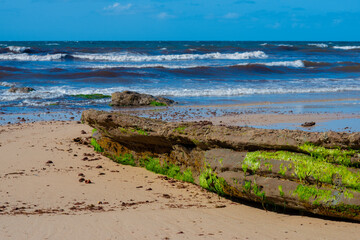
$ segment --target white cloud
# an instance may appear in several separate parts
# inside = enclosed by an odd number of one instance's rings
[[[225,15],[224,14],[224,18],[229,19],[237,19],[239,16],[239,14],[230,12],[228,13]]]
[[[117,2],[113,4],[103,8],[107,11],[120,12],[125,10],[129,10],[132,6],[132,5],[133,4],[129,3],[125,5],[121,5],[121,4]]]
[[[176,17],[165,12],[162,12],[158,14],[157,17],[159,19],[166,19],[172,18]]]

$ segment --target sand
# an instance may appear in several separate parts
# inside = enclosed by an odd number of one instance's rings
[[[145,169],[119,165],[93,151],[91,147],[76,143],[72,140],[77,137],[90,137],[91,127],[73,122],[37,122],[0,126],[0,239],[153,239],[323,239],[358,239],[360,235],[359,223],[355,223],[304,216],[275,213],[228,200],[206,191],[197,186],[172,180],[149,172]],[[90,179],[92,183],[79,182],[81,172],[86,180]]]

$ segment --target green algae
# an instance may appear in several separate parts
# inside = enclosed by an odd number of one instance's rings
[[[156,101],[152,101],[150,104],[150,106],[167,106],[167,104]]]
[[[279,193],[281,197],[284,197],[285,193],[284,193],[282,185],[279,185],[278,187]]]
[[[322,202],[325,203],[333,201],[337,200],[336,199],[336,197],[331,190],[318,189],[317,187],[313,186],[308,186],[300,184],[299,184],[295,190],[293,192],[293,196],[297,196],[300,200],[310,202],[308,201],[313,200],[313,204],[315,205],[319,205],[321,201]]]
[[[351,158],[360,153],[360,151],[350,149],[348,150],[344,150],[339,148],[331,149],[323,148],[325,147],[316,146],[310,143],[306,143],[298,147],[302,150],[306,152],[319,161],[322,161],[331,163],[335,163],[347,166],[359,166],[359,162],[354,164],[351,162]]]
[[[224,189],[227,183],[226,182],[223,178],[217,176],[217,175],[210,167],[206,167],[199,177],[199,185],[204,188],[208,190],[216,193],[221,196],[224,196],[225,194]]]
[[[253,194],[260,198],[263,202],[266,198],[266,196],[264,191],[262,191],[262,189],[254,180],[253,182],[249,180],[250,181],[245,181],[243,186],[244,192],[249,193],[253,192]]]
[[[297,177],[301,181],[308,179],[309,177],[313,177],[317,181],[324,183],[330,184],[330,185],[334,184],[334,176],[339,176],[341,184],[340,185],[360,191],[360,174],[351,171],[345,166],[328,163],[329,162],[319,161],[314,157],[305,154],[289,152],[285,151],[269,152],[264,151],[248,152],[243,164],[243,171],[247,167],[254,171],[256,171],[260,168],[262,159],[268,160],[269,159],[287,161],[291,162],[292,167],[294,170],[293,176]],[[288,170],[285,166],[280,166],[280,170],[279,174],[285,175]]]
[[[118,156],[111,156],[110,158],[115,162],[125,165],[136,166],[135,160],[132,154],[124,153],[126,154],[122,154]]]
[[[135,128],[130,130],[133,132],[135,132],[141,135],[148,136],[148,132],[145,130],[138,127]],[[125,130],[126,133],[126,129],[119,129],[122,131]]]
[[[71,96],[85,99],[99,99],[110,98],[112,97],[108,95],[98,94],[76,94],[78,95],[73,95]]]
[[[104,150],[97,142],[95,138],[91,138],[90,144],[93,146],[95,151],[98,152],[104,152]]]
[[[186,129],[186,126],[180,126],[176,128],[172,131],[177,132],[181,134],[184,134],[184,130]]]
[[[195,181],[194,180],[192,172],[189,168],[182,172],[179,166],[176,165],[171,163],[164,162],[161,164],[159,159],[150,157],[146,157],[148,158],[142,159],[140,161],[140,166],[144,167],[148,170],[158,174],[166,175],[167,176],[178,180],[192,183]]]

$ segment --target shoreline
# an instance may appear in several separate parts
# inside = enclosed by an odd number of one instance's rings
[[[281,129],[279,128],[298,129],[308,131],[327,131],[331,130],[338,131],[360,131],[360,125],[356,122],[360,118],[360,114],[358,106],[360,98],[342,98],[340,99],[321,99],[294,101],[267,102],[254,102],[214,105],[210,104],[206,105],[176,105],[169,107],[149,107],[127,108],[118,108],[102,109],[106,111],[119,111],[128,114],[159,119],[167,121],[198,121],[203,120],[212,121],[216,124],[226,124],[238,126],[248,126],[253,127]],[[81,109],[69,111],[53,111],[18,114],[12,114],[0,113],[0,126],[8,124],[29,122],[46,121],[80,121]],[[313,128],[305,128],[299,127],[303,122],[313,122],[320,123]]]
[[[2,167],[0,171],[1,182],[0,191],[3,196],[0,205],[7,207],[1,209],[11,214],[0,214],[1,239],[27,238],[32,239],[63,239],[69,237],[85,239],[113,238],[124,239],[134,238],[139,239],[202,239],[206,237],[214,239],[286,239],[311,239],[315,235],[320,239],[338,239],[342,237],[354,240],[359,233],[358,223],[271,212],[227,200],[194,185],[173,180],[155,174],[144,169],[116,164],[109,159],[93,151],[92,147],[76,143],[72,140],[77,137],[86,138],[92,134],[89,126],[72,122],[62,122],[56,121],[0,126],[0,151]],[[84,173],[85,179],[89,179],[94,183],[88,184],[79,181],[78,173]],[[21,212],[30,212],[22,215]]]

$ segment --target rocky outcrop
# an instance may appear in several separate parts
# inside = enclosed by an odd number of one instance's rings
[[[110,105],[113,106],[167,106],[171,105],[175,103],[174,101],[166,98],[160,97],[155,97],[151,95],[145,94],[141,94],[136,92],[128,91],[124,91],[122,92],[117,92],[113,93],[111,97],[111,101]]]
[[[93,110],[83,111],[82,120],[86,123],[98,130],[94,135],[98,149],[102,149],[107,156],[128,164],[148,167],[147,162],[151,159],[158,159],[159,163],[169,169],[169,166],[177,166],[180,172],[191,173],[195,183],[220,194],[262,203],[265,208],[271,205],[302,210],[318,214],[360,220],[360,158],[359,154],[360,144],[360,133],[345,133],[335,132],[315,133],[299,131],[258,129],[246,127],[215,126],[210,122],[198,122],[172,123],[126,115]]]
[[[31,92],[36,90],[35,89],[30,87],[11,87],[8,91],[12,93],[27,93]]]

